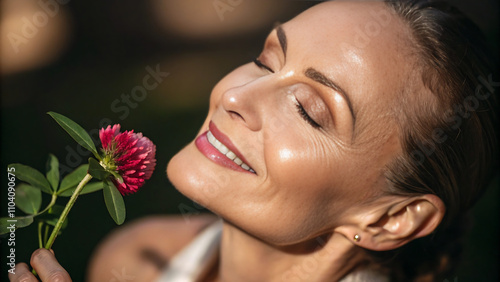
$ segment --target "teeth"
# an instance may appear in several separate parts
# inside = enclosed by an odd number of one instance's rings
[[[216,139],[210,131],[208,131],[207,136],[209,143],[213,145],[216,149],[234,162],[241,167],[246,170],[254,173],[256,172],[252,169],[240,159],[236,157],[237,156],[218,140]]]
[[[220,145],[219,150],[221,153],[226,155],[227,154],[230,152],[228,148],[221,144],[221,147]]]
[[[241,165],[243,164],[241,163],[243,163],[241,159],[237,158],[236,158],[233,160],[236,164]]]
[[[227,157],[232,160],[235,160],[236,159],[236,155],[232,152],[230,150],[227,154],[226,152],[226,157]]]

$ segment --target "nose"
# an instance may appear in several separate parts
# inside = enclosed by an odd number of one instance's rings
[[[266,108],[271,101],[269,97],[270,89],[266,84],[258,81],[252,81],[252,82],[236,87],[229,89],[222,94],[222,106],[226,113],[234,120],[244,123],[247,127],[253,131],[257,131],[261,128],[263,115]]]

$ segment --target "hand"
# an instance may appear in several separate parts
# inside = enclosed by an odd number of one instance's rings
[[[63,282],[72,281],[70,276],[66,270],[59,264],[52,250],[47,250],[42,248],[33,252],[30,262],[31,266],[35,269],[38,275],[42,281],[52,281]],[[12,281],[22,281],[22,282],[39,281],[33,274],[26,263],[17,263],[15,270],[15,274],[9,273],[9,280]]]

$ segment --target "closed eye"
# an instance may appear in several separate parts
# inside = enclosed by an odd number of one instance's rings
[[[309,123],[312,127],[316,128],[320,128],[321,127],[317,122],[312,119],[303,107],[301,103],[297,101],[297,102],[296,106],[299,113],[304,120]]]
[[[272,73],[274,73],[274,72],[271,68],[264,64],[257,58],[256,58],[252,61],[260,68],[262,68]]]

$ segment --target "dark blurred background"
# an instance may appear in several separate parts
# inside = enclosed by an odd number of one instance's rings
[[[44,171],[48,154],[53,152],[59,159],[64,173],[85,162],[88,157],[45,112],[52,111],[67,115],[95,135],[96,130],[105,124],[120,123],[123,129],[137,129],[156,143],[158,164],[152,179],[136,194],[125,197],[128,222],[141,217],[156,214],[179,214],[183,211],[204,212],[174,189],[165,177],[166,164],[171,157],[194,137],[206,114],[210,91],[217,81],[234,68],[253,59],[258,54],[268,33],[277,21],[284,22],[308,7],[315,5],[317,1],[216,0],[79,1],[58,0],[3,0],[1,4],[1,51],[0,55],[1,79],[1,167],[6,168],[9,163],[23,163]],[[54,248],[58,258],[76,281],[84,281],[87,261],[97,243],[116,226],[107,213],[101,192],[80,197],[69,216],[70,226],[57,240]],[[474,227],[468,236],[464,261],[455,276],[450,277],[449,281],[498,281],[498,249],[499,227],[498,182],[495,182],[474,210]],[[481,27],[494,50],[498,50],[498,4],[496,0],[470,1],[452,1]],[[16,260],[28,262],[32,251],[37,248],[36,227],[16,230]],[[143,93],[137,92],[148,72],[148,68],[166,73],[155,88]],[[6,281],[6,244],[2,239],[1,272],[0,280]],[[2,173],[2,217],[6,213],[7,175]],[[62,198],[60,204],[65,204],[67,198]],[[49,202],[45,197],[42,207]]]

